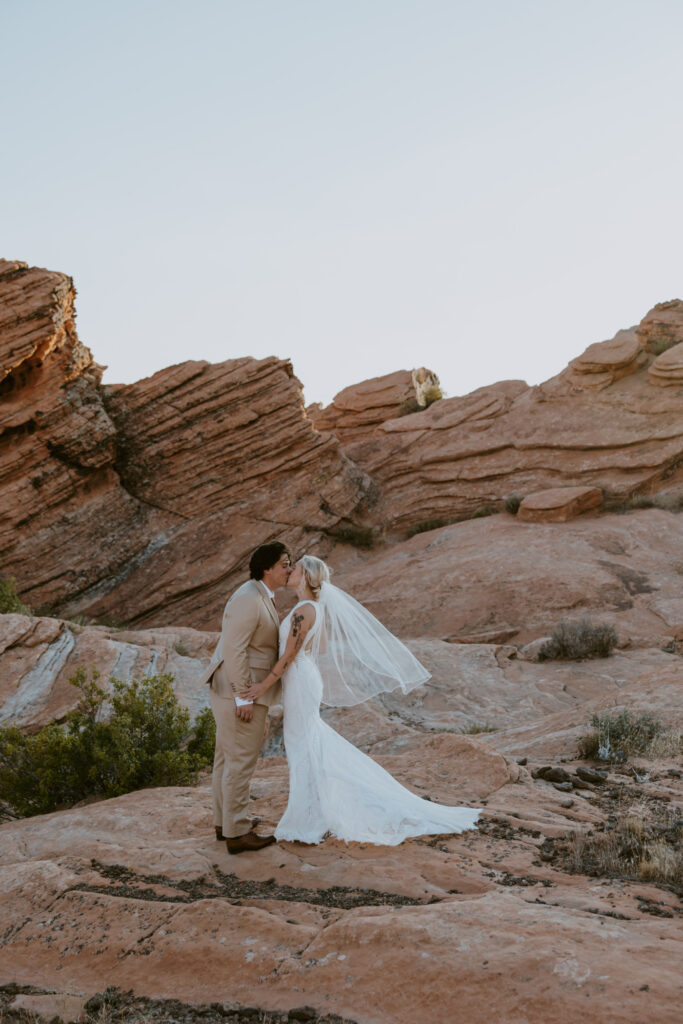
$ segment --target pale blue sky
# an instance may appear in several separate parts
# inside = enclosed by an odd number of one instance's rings
[[[72,274],[78,290],[78,333],[108,370],[104,380],[128,382],[190,357],[217,361],[242,355],[291,357],[308,401],[327,401],[344,385],[399,368],[427,364],[452,396],[504,378],[546,379],[589,344],[639,320],[655,302],[683,295],[681,240],[683,193],[683,5],[677,0],[518,0],[278,0],[106,0],[0,0],[0,86],[3,103],[0,173],[0,254]]]

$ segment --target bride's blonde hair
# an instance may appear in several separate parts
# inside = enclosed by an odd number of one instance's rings
[[[318,600],[322,583],[330,580],[330,572],[326,564],[321,559],[309,555],[305,555],[301,558],[301,562],[306,582],[315,600]]]

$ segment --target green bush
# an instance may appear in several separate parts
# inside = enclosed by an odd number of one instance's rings
[[[205,708],[196,716],[193,734],[187,745],[187,753],[192,756],[200,767],[212,765],[214,757],[216,731],[215,720],[210,708]]]
[[[26,615],[31,615],[32,611],[27,605],[23,604],[16,590],[16,583],[13,577],[2,575],[0,578],[0,614],[16,613]]]
[[[552,660],[580,660],[597,657],[604,658],[609,656],[618,642],[618,635],[611,625],[594,624],[587,617],[578,622],[561,622],[554,628],[548,641],[541,646],[538,655],[539,661]]]
[[[112,678],[112,691],[108,695],[98,684],[99,673],[93,669],[89,680],[83,668],[69,681],[82,691],[78,708],[68,714],[64,726],[53,724],[34,735],[26,735],[16,727],[0,728],[0,798],[20,816],[40,814],[71,805],[89,796],[111,797],[145,787],[189,784],[196,780],[197,771],[213,760],[213,717],[208,709],[199,714],[193,728],[188,712],[178,704],[169,675],[151,676],[128,683]],[[107,721],[102,719],[105,703],[112,705]]]

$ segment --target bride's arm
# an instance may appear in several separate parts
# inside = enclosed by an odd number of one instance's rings
[[[308,602],[294,611],[284,652],[266,678],[257,684],[251,683],[239,695],[244,699],[255,700],[279,680],[301,649],[308,633],[315,621],[315,610]]]

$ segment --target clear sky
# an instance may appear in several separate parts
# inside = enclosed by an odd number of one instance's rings
[[[291,357],[308,401],[328,401],[342,386],[397,369],[425,365],[435,370],[451,396],[509,377],[537,382],[556,373],[587,345],[639,320],[655,302],[683,296],[683,2],[674,0],[62,0],[0,0],[0,255],[72,274],[78,287],[78,333],[108,370],[104,380],[129,382],[185,359],[222,360],[242,355]]]

